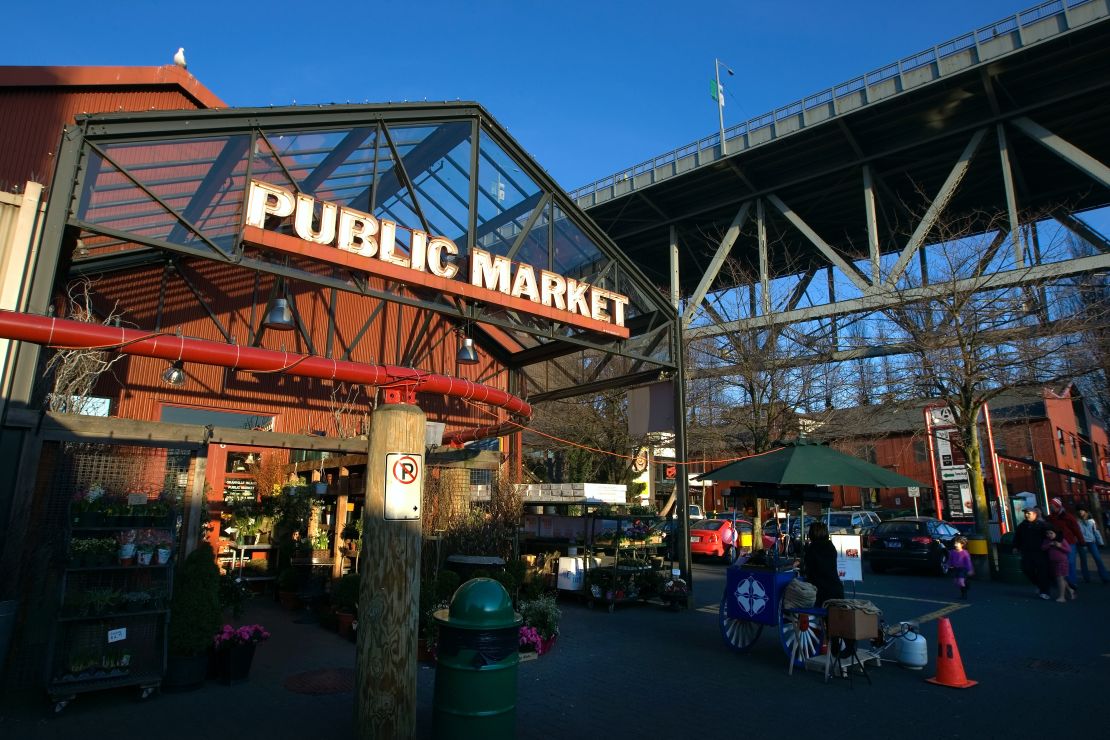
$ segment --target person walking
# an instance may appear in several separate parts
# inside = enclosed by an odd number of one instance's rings
[[[967,537],[960,536],[954,540],[954,550],[949,552],[948,564],[955,574],[954,581],[960,590],[960,598],[966,600],[969,586],[968,579],[975,574],[970,555],[966,549]]]
[[[1024,520],[1016,527],[1013,542],[1013,552],[1021,554],[1021,568],[1024,575],[1037,589],[1038,597],[1044,600],[1051,599],[1049,594],[1050,584],[1048,569],[1047,553],[1042,549],[1042,544],[1045,540],[1048,527],[1040,515],[1041,511],[1037,506],[1023,509]]]
[[[1061,498],[1057,497],[1051,499],[1050,506],[1051,512],[1047,519],[1049,526],[1057,530],[1058,536],[1068,544],[1068,569],[1067,580],[1070,588],[1077,589],[1077,559],[1079,546],[1083,541],[1077,518],[1065,509]]]
[[[1079,556],[1084,582],[1090,583],[1090,575],[1087,560],[1088,552],[1091,556],[1098,570],[1101,580],[1104,585],[1110,584],[1110,575],[1102,559],[1100,548],[1105,544],[1102,535],[1087,509],[1081,507],[1077,510],[1079,527],[1083,538],[1083,546],[1080,551]]]
[[[1058,591],[1057,602],[1065,602],[1069,597],[1074,601],[1077,597],[1077,590],[1068,583],[1066,578],[1069,568],[1069,552],[1073,549],[1066,541],[1062,535],[1058,535],[1057,530],[1049,528],[1046,533],[1046,537],[1041,547],[1047,554],[1052,575],[1055,579]]]

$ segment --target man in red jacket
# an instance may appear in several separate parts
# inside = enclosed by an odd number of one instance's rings
[[[1072,588],[1076,588],[1077,578],[1077,558],[1079,547],[1085,543],[1076,517],[1065,509],[1061,497],[1052,498],[1050,503],[1051,513],[1047,518],[1050,525],[1059,531],[1070,547],[1068,558],[1069,573],[1067,579],[1068,583]]]

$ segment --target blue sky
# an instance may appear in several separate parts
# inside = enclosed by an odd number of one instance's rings
[[[185,46],[190,72],[231,106],[472,99],[483,105],[568,190],[716,132],[717,110],[708,90],[716,57],[736,71],[726,86],[725,126],[763,113],[1032,6],[1034,0],[931,0],[915,3],[866,0],[772,2],[505,0],[369,3],[249,2],[69,2],[10,3],[3,15],[11,30],[0,49],[2,65],[157,65],[170,63],[176,47]]]

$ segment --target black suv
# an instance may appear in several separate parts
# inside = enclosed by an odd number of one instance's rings
[[[940,575],[948,573],[948,551],[952,548],[955,538],[961,534],[946,522],[928,517],[902,517],[879,523],[868,536],[870,568],[874,573],[881,573],[892,567],[923,568]]]

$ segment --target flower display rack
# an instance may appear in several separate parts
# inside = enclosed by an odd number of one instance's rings
[[[55,476],[53,496],[68,498],[64,528],[56,542],[52,564],[58,575],[57,607],[47,654],[45,684],[56,713],[60,711],[80,693],[136,685],[141,699],[149,697],[160,686],[165,670],[170,601],[172,597],[178,511],[176,496],[162,492],[138,493],[125,487],[127,482],[106,485],[81,481],[76,471],[84,465],[110,476],[118,462],[112,457],[117,448],[106,447],[92,466],[92,455],[84,455],[69,469],[66,457]],[[159,469],[159,479],[177,479],[165,456],[144,449],[125,458],[130,477],[145,465]]]

